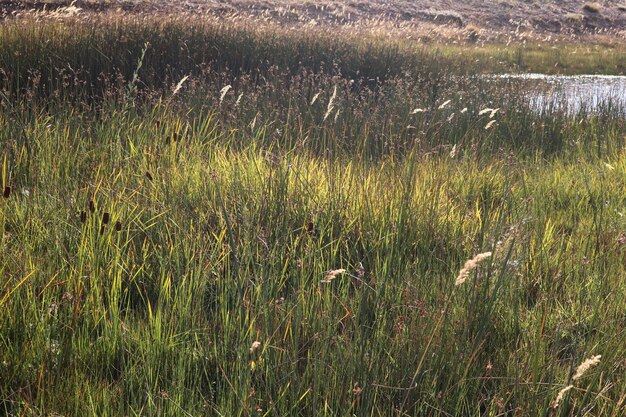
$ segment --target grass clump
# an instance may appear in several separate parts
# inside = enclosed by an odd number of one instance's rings
[[[594,14],[600,13],[601,9],[601,6],[597,3],[585,3],[583,6],[583,10],[586,12]]]
[[[88,25],[75,21],[23,27],[16,21],[4,26],[1,128],[3,197],[0,201],[0,412],[9,415],[391,415],[577,415],[591,410],[598,415],[617,416],[623,413],[624,379],[625,203],[622,180],[626,172],[623,109],[608,106],[572,114],[557,106],[533,111],[520,86],[467,76],[441,54],[425,54],[394,43],[261,28],[249,32],[235,26],[164,20],[157,27],[147,20]],[[19,46],[19,60],[10,60],[9,44]]]

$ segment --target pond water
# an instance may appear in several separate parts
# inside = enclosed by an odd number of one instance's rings
[[[496,77],[512,81],[519,80],[528,88],[531,107],[538,111],[557,110],[565,109],[569,114],[576,114],[582,110],[590,113],[611,107],[626,115],[626,76],[581,75],[575,76],[547,75],[543,74],[504,74]]]

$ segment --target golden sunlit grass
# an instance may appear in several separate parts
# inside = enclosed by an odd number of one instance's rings
[[[625,391],[624,337],[626,226],[624,190],[626,167],[623,108],[604,106],[595,113],[568,114],[556,107],[533,112],[523,86],[464,76],[474,66],[472,53],[459,60],[391,40],[333,35],[307,29],[252,28],[178,17],[164,20],[109,17],[106,21],[63,20],[27,26],[15,20],[0,27],[1,99],[0,133],[3,195],[0,203],[0,414],[23,416],[222,415],[445,415],[481,417],[487,415],[594,415],[622,417]]]

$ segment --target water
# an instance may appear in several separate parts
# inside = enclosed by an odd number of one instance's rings
[[[611,106],[618,109],[626,116],[626,76],[583,75],[571,76],[536,74],[506,74],[497,76],[497,78],[523,82],[529,93],[530,106],[537,111],[558,110],[564,110],[571,114],[576,114],[580,112],[593,113]]]

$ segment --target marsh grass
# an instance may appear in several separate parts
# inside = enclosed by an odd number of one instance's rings
[[[108,21],[105,27],[78,21],[32,26],[11,22],[2,27],[3,94],[0,133],[4,198],[0,199],[0,413],[11,415],[461,415],[623,415],[626,389],[624,353],[625,159],[623,114],[608,107],[596,114],[569,115],[555,109],[532,112],[518,87],[465,77],[433,58],[407,74],[407,64],[427,58],[400,48],[319,34],[207,25],[147,18],[143,21]],[[598,354],[603,358],[561,398],[558,409],[553,404],[579,363]],[[454,282],[469,258],[488,251],[492,254],[457,287]],[[70,66],[79,81],[62,81]],[[178,68],[161,65],[181,59]]]

